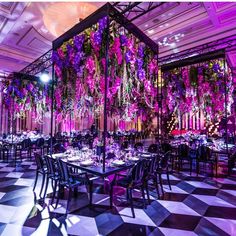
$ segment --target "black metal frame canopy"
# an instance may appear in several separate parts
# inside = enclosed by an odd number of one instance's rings
[[[230,41],[230,42],[223,40],[228,46],[227,48],[215,50],[216,51],[211,51],[211,48],[206,47],[202,47],[202,54],[190,57],[188,57],[189,53],[193,53],[194,49],[195,48],[178,53],[180,54],[180,58],[174,56],[176,55],[174,54],[166,57],[165,59],[173,62],[171,62],[167,64],[163,64],[161,67],[161,71],[164,72],[175,69],[175,68],[179,68],[205,62],[208,61],[216,59],[223,59],[224,61],[224,100],[225,108],[224,112],[225,124],[225,131],[226,135],[225,139],[226,145],[226,152],[229,160],[229,156],[228,139],[229,138],[228,131],[228,125],[227,118],[228,120],[227,107],[228,104],[227,99],[228,93],[227,88],[226,73],[226,62],[227,60],[226,53],[231,47],[235,47],[236,41],[236,40]],[[221,45],[215,45],[215,47],[219,46]],[[234,72],[232,69],[232,76]],[[162,99],[163,98],[163,94],[161,94]],[[179,60],[177,62],[177,59],[181,59]],[[229,167],[228,169],[228,174],[229,172]],[[229,165],[229,161],[228,162],[228,167]],[[233,39],[235,38],[233,35]],[[196,49],[198,48],[200,47],[196,47]]]
[[[72,38],[98,22],[102,18],[107,16],[108,18],[107,26],[105,30],[106,43],[105,58],[106,62],[105,71],[105,83],[104,106],[104,122],[103,141],[104,145],[103,156],[103,171],[105,171],[106,140],[107,132],[107,103],[108,81],[109,71],[108,73],[109,61],[108,53],[109,47],[110,21],[113,20],[125,28],[128,32],[132,34],[142,42],[148,46],[156,55],[156,59],[158,59],[158,45],[153,41],[146,35],[137,27],[133,24],[116,9],[109,3],[107,3],[92,14],[73,27],[58,38],[53,41],[53,50],[55,50],[61,46],[65,42]],[[53,135],[53,120],[54,94],[53,87],[52,85],[52,94],[51,92],[52,97],[51,112],[51,135]],[[53,63],[52,70],[52,84],[54,85],[55,80],[54,65]],[[51,151],[52,149],[52,142],[51,144]]]

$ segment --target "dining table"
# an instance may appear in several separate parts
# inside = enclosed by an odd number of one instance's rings
[[[129,161],[116,160],[108,162],[106,162],[105,169],[103,169],[102,163],[98,163],[95,159],[91,161],[92,160],[85,160],[79,156],[73,155],[75,156],[71,156],[65,153],[59,153],[57,154],[52,154],[52,158],[56,159],[59,158],[73,168],[89,174],[91,174],[96,177],[101,178],[104,180],[104,189],[105,189],[107,177],[110,176],[114,175],[120,172],[128,170],[134,166],[135,162]],[[90,201],[89,205],[98,205],[91,202]]]

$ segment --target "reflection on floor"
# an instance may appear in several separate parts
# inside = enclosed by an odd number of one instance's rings
[[[162,235],[175,236],[182,235],[186,236],[191,235],[218,235],[222,236],[227,235],[236,235],[236,179],[213,178],[200,176],[196,177],[183,173],[175,173],[171,176],[172,192],[165,184],[165,193],[162,199],[156,201],[156,194],[154,190],[152,193],[152,203],[143,210],[139,191],[135,192],[136,203],[135,208],[136,218],[131,218],[131,212],[129,206],[122,197],[124,193],[124,189],[117,189],[118,195],[114,199],[115,206],[111,211],[108,206],[109,202],[109,198],[99,183],[95,184],[95,191],[93,203],[99,205],[91,207],[88,206],[88,196],[84,187],[80,188],[77,198],[73,199],[70,208],[70,214],[65,218],[64,214],[66,200],[61,200],[56,210],[50,204],[50,190],[44,203],[34,202],[34,196],[32,189],[36,165],[31,161],[27,160],[22,162],[17,168],[10,164],[0,162],[0,235],[4,236],[33,235],[81,235],[122,235],[126,236],[133,235],[137,236],[142,235]],[[36,187],[36,194],[40,191]]]

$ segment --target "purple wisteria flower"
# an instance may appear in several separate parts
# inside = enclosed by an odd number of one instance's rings
[[[141,59],[142,58],[144,57],[144,47],[141,45],[139,45],[138,50],[138,55]]]
[[[132,55],[130,51],[127,51],[125,54],[126,63],[129,63],[131,60]]]
[[[107,22],[108,18],[106,17],[101,18],[98,22],[99,28],[100,33],[101,32],[103,32],[107,25]]]
[[[138,77],[142,82],[145,78],[146,74],[144,69],[140,69],[139,71],[138,69]]]
[[[79,35],[78,35],[74,37],[74,44],[77,50],[77,51],[81,51],[82,50],[85,38],[85,35],[83,34]]]
[[[123,46],[127,45],[128,40],[126,36],[127,35],[120,35],[121,46],[122,45]]]

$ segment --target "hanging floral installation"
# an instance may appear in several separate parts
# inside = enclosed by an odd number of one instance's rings
[[[55,99],[55,108],[58,121],[68,114],[72,113],[77,117],[86,117],[89,113],[99,117],[104,105],[105,83],[105,72],[106,60],[105,56],[107,39],[105,33],[108,22],[108,18],[104,17],[95,25],[69,40],[53,52],[53,60],[55,67],[56,78]],[[139,116],[146,120],[150,113],[155,113],[155,108],[157,108],[156,97],[157,94],[156,81],[158,71],[156,55],[144,44],[114,21],[112,21],[109,26],[110,31],[109,35],[108,66],[108,74],[107,109],[108,115],[124,120],[133,120]]]
[[[183,67],[171,70],[163,73],[164,83],[164,91],[163,108],[166,115],[178,112],[182,115],[191,112],[194,114],[200,110],[203,110],[206,123],[217,122],[225,115],[225,94],[227,94],[226,98],[227,102],[227,111],[229,116],[233,100],[232,95],[234,88],[233,80],[230,74],[224,59],[218,59],[209,61],[200,65],[193,65],[189,67]]]
[[[13,112],[13,118],[26,118],[26,111],[30,111],[35,114],[35,121],[42,124],[42,114],[48,111],[50,106],[49,89],[48,85],[45,85],[41,83],[36,81],[32,81],[24,79],[19,79],[14,77],[3,81],[3,103],[9,110]]]

